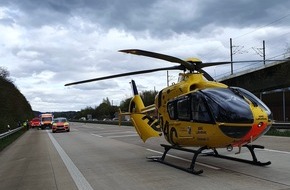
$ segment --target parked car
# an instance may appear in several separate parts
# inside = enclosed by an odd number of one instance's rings
[[[30,121],[29,122],[29,126],[32,128],[36,127],[40,127],[41,125],[41,123],[40,118],[36,117],[34,118]]]
[[[58,131],[64,131],[69,132],[70,130],[69,122],[68,122],[66,118],[62,117],[58,117],[60,118],[54,118],[52,125],[52,132],[54,133]]]

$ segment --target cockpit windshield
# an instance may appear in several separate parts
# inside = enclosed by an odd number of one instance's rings
[[[265,110],[268,115],[268,117],[270,120],[274,118],[273,117],[271,110],[258,98],[254,95],[248,91],[244,89],[237,87],[230,87],[231,90],[240,94],[241,94],[251,101],[254,105],[259,106],[263,109]]]
[[[202,94],[204,94],[208,104],[212,112],[215,119],[215,121],[219,122],[238,123],[252,123],[253,121],[253,115],[248,102],[244,99],[242,95],[239,95],[235,93],[228,88],[211,88],[209,89],[201,90]]]

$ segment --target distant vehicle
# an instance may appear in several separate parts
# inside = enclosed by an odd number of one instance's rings
[[[42,114],[40,115],[41,127],[40,125],[41,129],[45,129],[47,128],[51,129],[52,128],[53,114]]]
[[[78,120],[82,121],[86,121],[86,118],[84,117],[82,117]]]
[[[30,122],[29,120],[29,126],[32,128],[36,127],[40,127],[41,126],[41,122],[39,117],[37,117],[33,118]]]
[[[70,127],[68,122],[66,118],[62,117],[58,117],[60,118],[55,118],[53,121],[52,128],[52,132],[54,133],[58,131],[64,131],[68,132],[70,131]]]

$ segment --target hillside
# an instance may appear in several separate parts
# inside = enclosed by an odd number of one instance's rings
[[[17,127],[18,122],[20,121],[22,122],[33,117],[33,112],[31,107],[29,103],[23,95],[16,87],[13,83],[7,80],[0,76],[0,133],[7,131],[7,125],[10,125],[11,129]]]

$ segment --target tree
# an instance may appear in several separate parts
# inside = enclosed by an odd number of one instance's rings
[[[109,98],[108,97],[105,99],[103,99],[102,103],[104,103],[110,106],[111,106],[111,104]]]
[[[155,96],[157,95],[157,91],[152,91],[153,90],[149,91],[145,91],[141,92],[141,93],[140,95],[143,101],[145,106],[150,106],[148,105],[154,104]]]
[[[129,106],[131,99],[132,98],[128,98],[126,99],[121,101],[120,103],[120,107],[121,111],[125,112],[129,110]]]
[[[111,105],[111,103],[108,97],[106,98],[104,98],[101,104],[93,109],[92,107],[87,107],[79,112],[78,112],[77,116],[78,118],[85,117],[89,114],[93,114],[93,118],[102,119],[107,118],[111,119],[115,117],[116,117],[115,113],[118,112],[118,108],[120,108],[123,112],[127,112],[129,110],[129,106],[131,99],[132,98],[128,98],[124,100],[122,100],[119,107],[115,106]],[[148,106],[154,104],[155,96],[157,95],[157,91],[144,91],[140,93],[140,95],[143,101],[145,106]]]
[[[104,101],[97,107],[96,106],[95,113],[97,118],[100,119],[108,118],[111,119],[115,117],[115,113],[118,111],[118,107],[116,106],[111,106],[110,100],[107,98],[102,100]]]
[[[78,119],[82,117],[88,118],[87,117],[88,114],[93,114],[94,113],[94,109],[93,108],[88,106],[89,107],[84,108],[86,109],[81,109],[81,111],[80,111],[76,114],[76,118],[78,118]]]
[[[140,95],[143,101],[144,105],[144,106],[148,106],[154,104],[155,98],[157,94],[157,91],[144,91],[140,93]],[[120,105],[120,109],[123,111],[127,111],[129,110],[129,106],[131,99],[132,98],[128,98],[126,99],[121,101]]]
[[[3,67],[0,67],[0,77],[1,77],[7,81],[10,81],[11,82],[9,78],[10,74],[8,70]]]

